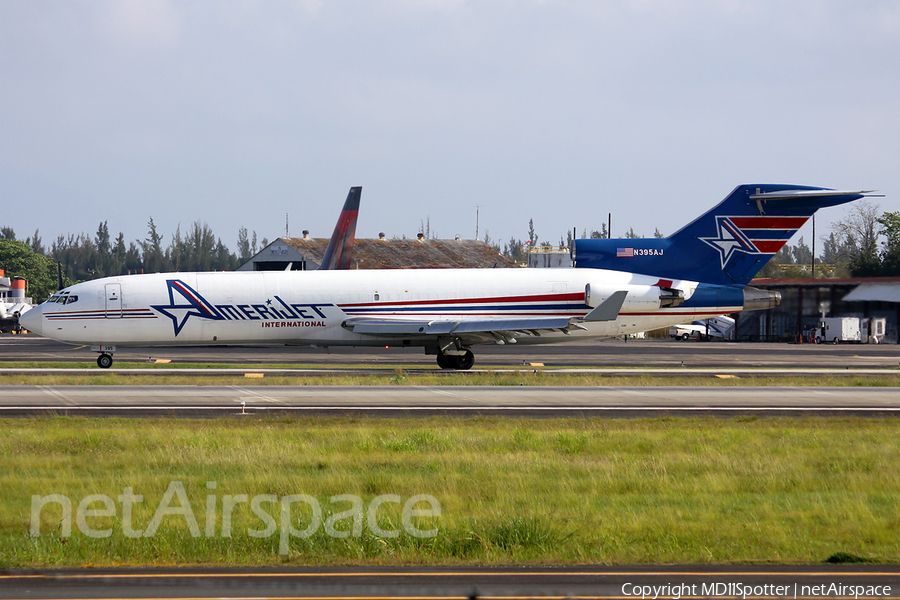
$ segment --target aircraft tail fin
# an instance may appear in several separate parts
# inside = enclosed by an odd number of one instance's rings
[[[318,270],[346,270],[350,268],[356,229],[359,205],[362,187],[351,187],[330,241]]]
[[[850,202],[870,194],[867,190],[843,191],[807,186],[767,184],[763,185],[741,185],[715,207],[667,238],[639,239],[588,239],[575,241],[573,255],[577,267],[598,268],[631,272],[671,279],[683,279],[723,285],[746,285],[765,265],[769,260],[818,209]]]

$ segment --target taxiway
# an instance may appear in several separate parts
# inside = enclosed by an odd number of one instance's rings
[[[669,368],[674,367],[729,368],[894,368],[900,366],[900,345],[850,345],[780,344],[645,340],[624,341],[616,339],[541,346],[489,345],[475,347],[476,368],[513,367],[539,362],[551,367],[626,367]],[[387,348],[313,348],[306,346],[220,346],[214,347],[119,348],[115,354],[116,362],[145,362],[162,359],[185,363],[237,364],[283,364],[365,366],[410,366],[435,367],[435,357],[425,355],[421,349]],[[97,355],[88,348],[70,346],[34,335],[0,336],[0,364],[15,361],[94,362]]]
[[[709,415],[755,414],[760,415],[831,415],[900,416],[900,397],[895,388],[876,387],[606,386],[254,386],[62,386],[38,385],[34,386],[0,386],[0,416],[71,415],[149,417],[197,417],[288,414],[299,415],[360,415],[384,417],[423,417],[439,415],[499,415],[519,417]]]
[[[68,599],[73,598],[217,598],[248,599],[353,598],[357,600],[490,598],[500,600],[519,598],[561,598],[603,600],[629,600],[635,598],[771,598],[817,599],[826,598],[895,598],[900,596],[900,569],[895,565],[744,566],[591,566],[561,567],[412,567],[236,569],[115,569],[0,572],[0,598]]]

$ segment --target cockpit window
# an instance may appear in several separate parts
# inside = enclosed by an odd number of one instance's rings
[[[47,300],[52,303],[66,304],[70,304],[75,302],[79,299],[77,295],[70,295],[68,291],[54,294]]]

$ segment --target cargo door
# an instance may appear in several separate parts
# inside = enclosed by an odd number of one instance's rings
[[[121,284],[117,283],[105,284],[106,310],[106,318],[121,318],[122,314]]]

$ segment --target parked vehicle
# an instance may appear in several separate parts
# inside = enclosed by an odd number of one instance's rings
[[[886,318],[833,317],[821,319],[816,338],[816,343],[868,343],[877,344],[884,338],[886,327]]]
[[[694,321],[690,324],[682,324],[676,325],[669,329],[669,337],[682,340],[697,339],[707,341],[713,339],[732,339],[734,332],[735,322],[733,318],[725,316],[718,316],[703,320]]]

